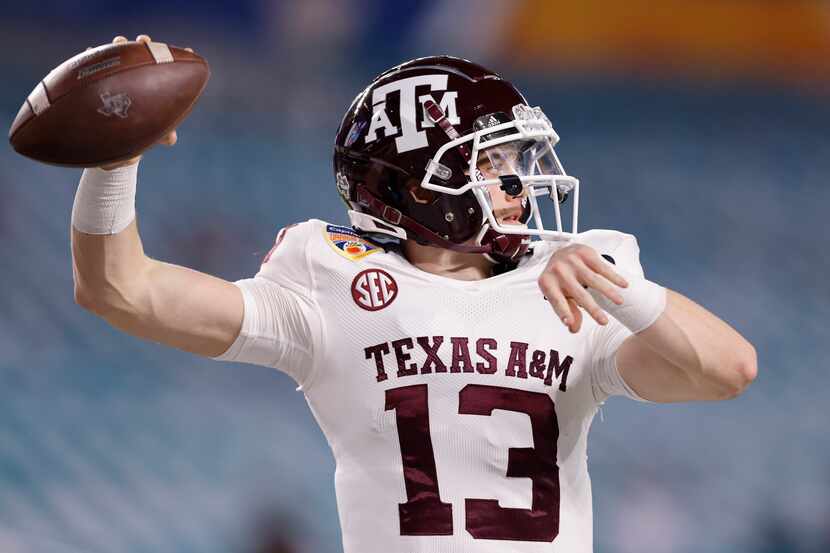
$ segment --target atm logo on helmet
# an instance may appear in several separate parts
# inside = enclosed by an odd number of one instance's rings
[[[446,90],[448,77],[445,73],[434,75],[422,75],[394,81],[375,88],[372,95],[373,113],[365,139],[366,144],[377,141],[379,131],[383,131],[385,138],[397,137],[395,140],[398,153],[402,153],[428,146],[428,141],[424,129],[435,126],[426,116],[422,105],[429,99],[436,101],[446,115],[451,125],[460,125],[456,104],[458,92]],[[399,126],[394,125],[390,120],[387,110],[389,95],[394,92],[399,93]],[[428,87],[431,93],[443,91],[442,98],[438,101],[430,94],[423,94],[416,97],[416,87]],[[420,107],[420,121],[418,117],[416,99]]]

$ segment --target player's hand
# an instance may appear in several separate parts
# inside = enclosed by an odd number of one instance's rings
[[[580,244],[573,244],[554,252],[538,280],[540,288],[558,316],[573,334],[578,332],[582,322],[580,307],[586,310],[596,322],[602,325],[608,324],[608,316],[599,306],[586,289],[586,286],[598,291],[619,306],[624,302],[616,287],[624,288],[628,286],[627,281],[613,270],[612,265],[604,261],[593,248]]]
[[[109,170],[138,163],[142,156],[138,155],[130,159],[111,164],[105,165],[101,167],[102,169]],[[177,141],[177,133],[175,129],[158,141],[158,143],[168,146],[174,145]],[[136,37],[136,42],[148,43],[152,41],[149,36],[143,34]],[[127,38],[123,36],[116,36],[112,42],[116,44],[128,42]],[[192,52],[192,48],[187,48],[185,49]]]

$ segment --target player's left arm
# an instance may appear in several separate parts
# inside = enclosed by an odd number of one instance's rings
[[[633,333],[623,341],[616,353],[616,369],[627,385],[640,397],[654,402],[669,402],[730,399],[738,395],[755,379],[757,371],[756,353],[752,345],[727,323],[679,293],[665,289],[645,279],[641,272],[627,272],[624,277],[609,263],[605,262],[593,248],[583,244],[575,244],[555,252],[539,279],[540,286],[559,317],[571,332],[578,332],[582,322],[581,308],[585,309],[600,325],[608,325],[608,312]]]
[[[756,353],[754,347],[731,326],[704,308],[683,295],[671,290],[666,290],[666,307],[656,321],[643,330],[626,338],[617,351],[616,358],[617,369],[625,382],[642,398],[657,402],[670,402],[731,399],[742,393],[755,378],[757,371]]]

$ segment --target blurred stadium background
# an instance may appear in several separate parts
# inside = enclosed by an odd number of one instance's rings
[[[146,0],[128,3],[45,0],[2,4],[0,20],[0,115],[9,125],[20,104],[41,76],[69,55],[122,34],[148,33],[157,40],[193,47],[211,62],[213,74],[204,98],[180,130],[176,148],[152,150],[142,163],[138,201],[139,224],[149,255],[233,279],[253,275],[280,226],[313,217],[346,222],[332,182],[330,155],[334,130],[354,94],[378,71],[408,58],[441,52],[467,57],[493,67],[525,90],[530,103],[544,106],[562,137],[559,156],[583,184],[581,227],[617,228],[638,236],[647,273],[718,312],[752,340],[759,351],[760,377],[742,398],[725,403],[648,406],[612,399],[594,424],[588,455],[594,484],[597,553],[822,553],[830,550],[830,445],[826,399],[830,376],[826,353],[830,335],[830,224],[826,215],[830,199],[830,108],[830,3],[816,0],[627,0],[408,1],[360,0]],[[14,154],[8,146],[0,149],[0,548],[3,553],[66,552],[271,552],[340,552],[331,455],[304,402],[287,377],[264,368],[210,362],[122,335],[74,304],[68,234],[70,209],[79,172],[38,165]]]

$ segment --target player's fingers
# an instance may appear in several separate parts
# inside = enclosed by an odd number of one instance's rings
[[[603,276],[591,270],[587,265],[579,270],[579,279],[582,284],[599,292],[617,305],[622,305],[624,300],[621,294],[617,291],[616,287]]]
[[[188,47],[186,47],[185,50],[191,53],[194,53],[194,50],[192,48]]]
[[[101,166],[102,169],[107,170],[112,170],[117,168],[135,164],[138,163],[142,156],[139,155],[124,161],[114,163]]]
[[[172,146],[176,144],[177,140],[177,131],[173,130],[165,135],[159,142],[167,146]]]
[[[136,42],[140,42],[147,43],[151,42],[151,38],[147,35],[145,34],[141,34],[136,37]]]
[[[573,298],[567,298],[568,304],[571,311],[574,314],[573,321],[568,327],[570,332],[577,333],[581,327],[582,321],[582,313],[578,306],[576,302]]]
[[[572,277],[561,283],[564,293],[575,300],[577,304],[588,312],[595,321],[601,325],[608,324],[608,317],[579,281]]]
[[[115,44],[123,43],[125,42],[129,42],[127,38],[121,35],[119,35],[114,38],[112,42]]]
[[[566,298],[558,284],[556,277],[548,273],[543,273],[538,280],[538,284],[545,297],[552,307],[559,318],[566,326],[570,327],[574,320],[575,316]]]
[[[582,260],[588,267],[608,280],[617,286],[624,288],[628,287],[628,283],[625,278],[624,278],[615,271],[612,264],[607,262],[597,255],[593,255],[591,256],[587,256]]]

